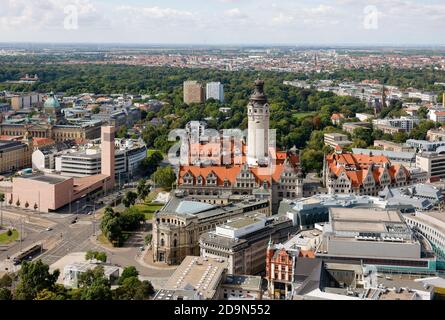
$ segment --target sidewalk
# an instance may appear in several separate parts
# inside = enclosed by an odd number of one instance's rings
[[[163,270],[167,271],[172,270],[176,270],[178,266],[169,266],[165,264],[157,263],[153,262],[153,259],[152,250],[147,248],[146,250],[137,256],[136,261],[143,266],[147,268],[158,270]]]

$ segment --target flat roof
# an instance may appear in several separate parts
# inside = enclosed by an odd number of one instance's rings
[[[330,214],[332,221],[338,221],[361,222],[366,222],[385,223],[383,222],[392,223],[403,223],[402,217],[400,215],[397,211],[388,211],[371,209],[361,208],[330,208]]]
[[[242,275],[227,275],[223,283],[223,285],[227,286],[241,288],[239,289],[246,290],[261,290],[261,282],[262,280],[260,276]]]
[[[43,182],[55,185],[71,179],[71,178],[59,176],[49,175],[36,175],[32,176],[23,176],[23,178],[36,181]]]
[[[195,291],[206,299],[212,299],[216,293],[217,288],[219,284],[220,278],[227,268],[228,266],[228,262],[224,260],[191,256],[187,256],[169,279],[162,289],[169,290],[180,290]]]
[[[262,221],[261,219],[254,217],[245,216],[237,219],[232,220],[228,222],[223,225],[219,226],[221,228],[225,228],[234,230],[243,228],[256,223]]]

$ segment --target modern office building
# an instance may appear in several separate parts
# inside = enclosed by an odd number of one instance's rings
[[[178,267],[174,273],[156,294],[153,300],[219,300],[219,288],[224,279],[227,274],[227,261],[220,259],[209,259],[200,257],[186,256],[183,261]]]
[[[445,147],[445,141],[430,141],[420,140],[408,139],[406,142],[407,145],[413,148],[414,148],[420,152],[440,152],[440,150],[445,150],[445,148],[441,148],[441,147]]]
[[[438,257],[443,261],[445,261],[445,215],[441,212],[417,212],[410,215],[406,215],[405,218],[406,223],[414,230],[420,233],[428,239]]]
[[[204,88],[202,84],[196,81],[185,81],[183,85],[184,95],[184,103],[186,104],[199,103],[203,103],[205,100],[205,92]]]
[[[218,101],[222,103],[224,103],[224,85],[219,82],[211,82],[206,84],[206,98],[207,100],[211,98]]]
[[[324,225],[322,242],[317,248],[316,257],[328,262],[332,260],[357,261],[365,265],[373,265],[379,270],[409,271],[426,272],[436,270],[436,257],[428,241],[411,230],[404,220],[403,216],[398,211],[378,210],[356,208],[352,209],[342,208],[329,208],[329,223]]]
[[[373,120],[373,124],[374,128],[381,130],[385,133],[392,134],[399,132],[411,132],[414,127],[419,124],[420,120],[415,117],[400,117],[402,118],[391,119],[387,119]]]
[[[71,152],[66,152],[60,155],[60,159],[57,164],[55,170],[65,176],[78,177],[100,174],[102,169],[102,156],[101,149],[98,145],[97,147],[79,151]],[[115,149],[115,155],[114,168],[116,176],[123,178],[127,176],[136,173],[140,165],[147,155],[147,150],[146,146],[143,142],[136,140],[125,140],[122,145],[119,144]]]
[[[41,212],[53,212],[89,194],[101,192],[114,188],[115,175],[114,168],[114,127],[102,127],[102,167],[101,174],[79,178],[71,178],[53,174],[47,174],[35,173],[15,178],[7,186],[3,186],[6,190],[6,201],[11,205],[15,205],[22,208],[32,208]]]
[[[223,259],[217,259],[187,256],[174,273],[155,295],[154,300],[261,300],[262,296],[262,285],[261,277],[244,275],[233,275],[228,273],[227,266],[227,262]]]
[[[429,181],[436,181],[445,178],[445,153],[427,152],[423,152],[416,155],[416,166],[422,170],[428,173],[428,177]]]
[[[256,275],[264,272],[265,268],[266,248],[269,241],[281,242],[287,239],[289,235],[296,231],[292,221],[284,216],[267,218],[264,214],[252,214],[237,218],[232,219],[221,225],[217,225],[215,231],[204,233],[200,238],[200,254],[202,257],[215,258],[222,258],[228,261],[228,269],[230,274],[241,274]]]
[[[344,134],[336,133],[329,133],[325,134],[324,135],[324,141],[325,145],[331,146],[332,148],[336,148],[337,146],[344,147],[349,145],[353,143],[350,141],[348,136]]]

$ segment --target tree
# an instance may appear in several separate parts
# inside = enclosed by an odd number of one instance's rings
[[[314,150],[310,149],[305,149],[301,154],[301,166],[304,173],[308,173],[314,171],[318,173],[322,172],[323,167],[323,163],[324,153],[321,151]]]
[[[121,286],[115,290],[114,295],[114,299],[119,300],[146,300],[150,298],[150,296],[154,294],[154,290],[152,285],[149,281],[145,281],[141,282],[136,276],[126,278],[122,281]]]
[[[111,300],[112,296],[111,287],[109,280],[105,277],[104,270],[103,266],[99,266],[92,270],[89,270],[81,274],[78,282],[79,290],[79,296],[81,300]]]
[[[14,299],[10,289],[6,288],[0,288],[0,301],[5,301]]]
[[[55,300],[59,300],[57,294],[47,289],[45,289],[39,292],[38,291],[36,298],[33,300],[48,300],[52,301]]]
[[[119,279],[119,285],[122,285],[125,279],[126,280],[127,278],[136,277],[136,279],[139,275],[139,273],[137,270],[134,266],[129,266],[124,269],[120,278]]]
[[[373,140],[372,133],[371,131],[363,128],[358,128],[356,129],[355,129],[352,135],[352,138],[355,140],[359,140],[360,142],[359,144],[364,146],[364,148],[373,144]],[[367,144],[366,145],[366,146],[363,145]]]
[[[59,270],[56,270],[52,273],[49,272],[49,266],[45,264],[40,260],[34,262],[23,262],[21,268],[19,272],[19,281],[16,288],[15,293],[15,298],[18,300],[32,300],[37,297],[37,293],[45,289],[51,290],[53,289],[58,278],[60,273]]]
[[[85,254],[85,259],[90,261],[94,259],[98,261],[100,261],[104,263],[107,261],[107,254],[104,252],[91,251],[87,251],[86,256]]]
[[[134,205],[135,204],[138,197],[137,193],[130,191],[128,191],[125,196],[123,200],[123,203],[127,208]]]
[[[140,200],[144,201],[145,199],[148,195],[150,191],[150,186],[146,184],[146,181],[142,179],[141,179],[138,184],[137,189],[137,193]]]
[[[417,116],[421,119],[427,119],[427,114],[428,116],[429,110],[425,107],[420,107],[417,111]]]
[[[151,178],[154,182],[156,186],[161,187],[165,189],[171,189],[173,184],[176,180],[176,175],[172,167],[168,166],[166,167],[158,168]]]
[[[1,278],[0,279],[0,288],[10,288],[12,285],[13,281],[12,277],[8,274],[6,274]]]
[[[160,151],[156,151],[143,160],[141,164],[141,168],[147,176],[149,176],[153,174],[159,166],[162,161],[164,157]]]

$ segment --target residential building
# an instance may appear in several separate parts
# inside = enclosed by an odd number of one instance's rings
[[[36,106],[43,103],[45,95],[38,93],[27,93],[29,94],[25,94],[15,95],[11,97],[11,108],[14,110],[18,110],[31,108],[32,106]]]
[[[360,262],[364,265],[372,265],[381,271],[409,271],[427,272],[436,270],[436,258],[428,241],[414,234],[404,220],[400,212],[396,211],[363,209],[359,208],[350,209],[342,208],[329,208],[329,223],[324,226],[322,240],[316,251],[316,256],[327,262],[342,260]]]
[[[363,122],[374,119],[375,117],[374,115],[361,113],[356,113],[355,117],[359,119],[359,120]]]
[[[230,274],[241,274],[256,275],[265,272],[266,245],[271,239],[277,242],[281,242],[287,239],[290,234],[294,233],[296,229],[293,225],[292,221],[284,216],[267,218],[264,214],[250,214],[243,217],[232,219],[221,225],[217,225],[215,230],[201,235],[200,240],[200,253],[202,257],[215,258],[222,258],[228,261],[228,269]]]
[[[334,113],[333,115],[332,113],[331,120],[332,124],[337,126],[341,125],[341,124],[345,119],[344,115],[340,113]]]
[[[373,125],[375,129],[379,129],[385,133],[392,134],[400,132],[407,132],[407,133],[411,132],[414,127],[419,124],[420,120],[415,117],[400,117],[402,118],[390,119],[373,120]]]
[[[224,103],[224,85],[219,82],[211,82],[206,84],[206,98],[207,100],[211,98],[220,102],[220,103]]]
[[[427,140],[432,142],[439,141],[445,141],[445,131],[443,127],[436,129],[432,129],[427,132]]]
[[[0,173],[14,173],[18,170],[31,167],[32,141],[6,141],[0,140]]]
[[[60,156],[61,152],[68,152],[68,150],[72,148],[77,144],[72,140],[66,140],[65,142],[57,143],[43,146],[36,149],[32,154],[32,168],[39,171],[52,170],[56,170],[56,160],[58,156]]]
[[[268,282],[268,286],[269,296],[275,299],[288,299],[293,291],[304,283],[308,276],[313,270],[321,268],[322,260],[315,259],[314,251],[320,240],[321,231],[315,229],[303,231],[283,243],[274,244],[270,242],[267,248],[266,261],[266,278]]]
[[[199,103],[203,103],[205,100],[205,94],[204,87],[199,82],[195,81],[185,81],[183,85],[184,95],[184,103],[186,104]]]
[[[353,143],[350,141],[348,136],[344,134],[336,133],[327,133],[325,134],[324,135],[324,141],[325,145],[331,146],[333,148],[338,147],[336,146],[344,147]]]
[[[445,122],[445,108],[441,109],[434,109],[429,111],[428,116],[429,120],[439,123],[441,123]]]

